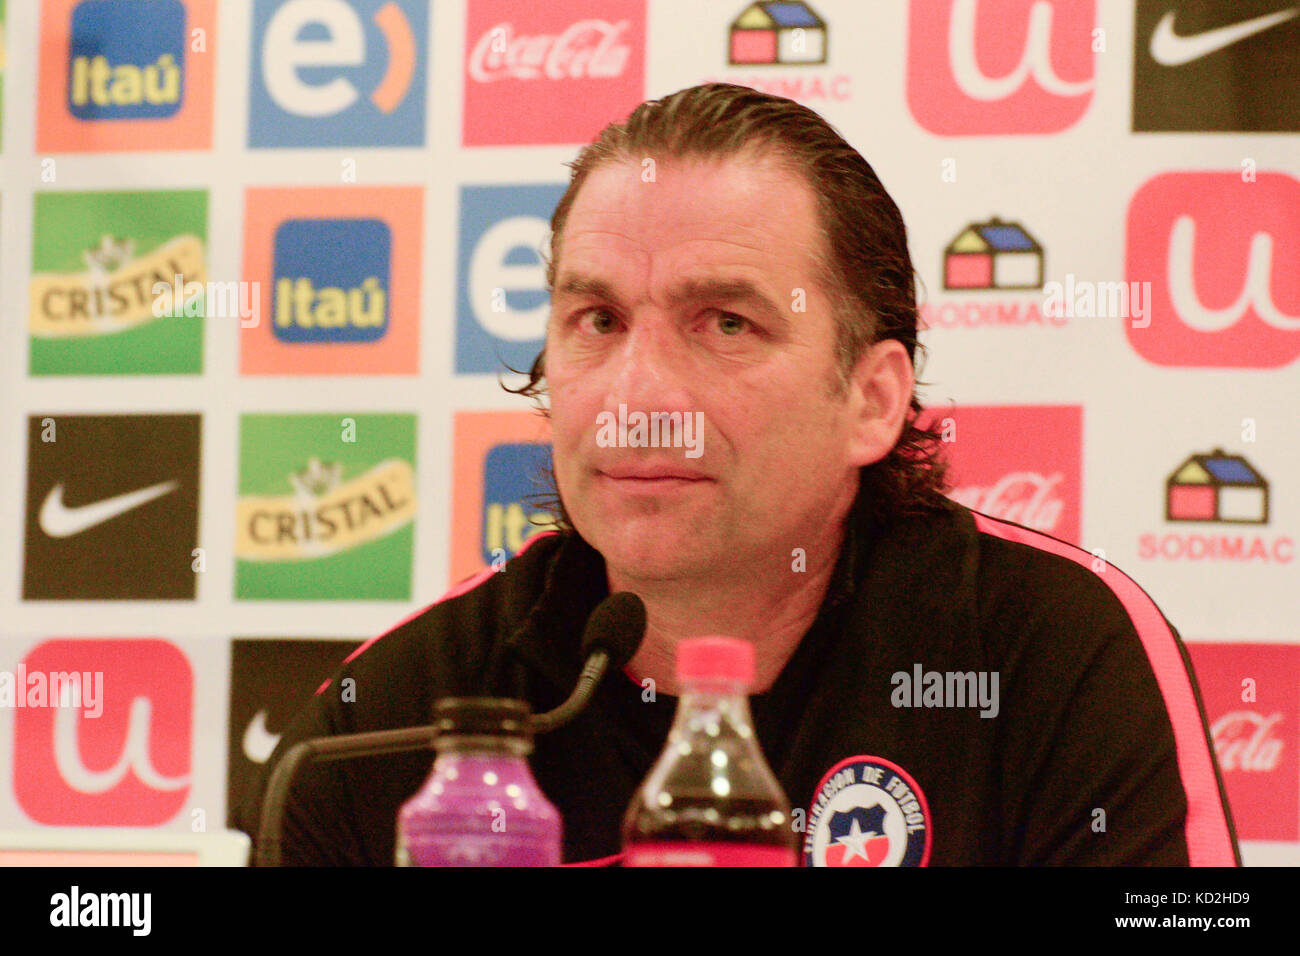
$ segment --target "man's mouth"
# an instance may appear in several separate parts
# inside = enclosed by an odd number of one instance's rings
[[[705,475],[679,466],[646,464],[644,465],[618,465],[596,470],[600,474],[616,480],[647,480],[670,479],[693,480],[710,480]]]
[[[700,485],[714,480],[708,476],[679,465],[647,464],[616,465],[596,470],[597,477],[626,490],[666,490]]]

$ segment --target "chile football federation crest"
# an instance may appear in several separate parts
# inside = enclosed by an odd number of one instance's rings
[[[904,769],[883,758],[863,755],[843,759],[827,772],[816,789],[810,811],[804,846],[805,866],[923,866],[928,863],[931,845],[931,815],[922,791]]]

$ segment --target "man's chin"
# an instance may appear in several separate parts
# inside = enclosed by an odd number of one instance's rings
[[[698,552],[702,549],[696,535],[681,531],[676,522],[660,520],[656,521],[631,521],[604,526],[582,536],[604,557],[607,568],[622,577],[644,580],[670,580],[696,575],[710,563]]]

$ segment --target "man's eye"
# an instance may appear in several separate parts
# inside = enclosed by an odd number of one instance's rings
[[[580,318],[582,325],[599,334],[603,334],[613,331],[617,324],[617,319],[610,310],[600,307],[595,307],[584,310]]]
[[[717,327],[725,336],[732,337],[737,336],[751,326],[749,320],[742,316],[720,310],[717,314]]]

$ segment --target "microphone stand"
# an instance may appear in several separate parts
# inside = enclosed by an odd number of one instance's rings
[[[439,731],[436,725],[421,726],[306,739],[291,746],[274,768],[269,778],[261,813],[255,858],[258,866],[280,866],[282,854],[281,842],[284,811],[293,777],[304,763],[317,759],[327,760],[434,749]],[[584,634],[583,645],[589,652],[573,692],[558,708],[530,718],[530,729],[534,735],[552,731],[573,719],[589,702],[612,660],[616,658],[621,668],[632,658],[644,635],[646,622],[644,605],[634,593],[622,592],[606,598],[589,617]]]
[[[316,759],[333,760],[435,748],[438,731],[434,725],[312,738],[293,745],[276,765],[268,781],[260,822],[256,852],[257,866],[279,867],[281,860],[281,843],[284,809],[288,798],[289,786],[301,765]]]
[[[312,738],[293,744],[276,765],[268,781],[260,822],[256,852],[257,866],[280,866],[284,809],[288,798],[290,784],[302,765],[315,760],[332,760],[434,749],[439,731],[435,724],[414,727]],[[610,655],[602,649],[592,653],[584,665],[573,692],[558,708],[531,718],[530,727],[534,735],[550,732],[572,720],[588,703],[609,664]]]

